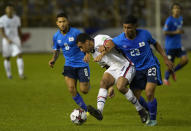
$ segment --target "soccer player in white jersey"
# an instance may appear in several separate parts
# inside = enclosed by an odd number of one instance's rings
[[[14,9],[13,5],[10,4],[6,6],[5,11],[6,14],[0,17],[0,31],[2,35],[3,39],[2,40],[2,52],[4,59],[4,65],[7,76],[10,80],[12,77],[11,68],[10,57],[14,57],[17,56],[17,60],[18,72],[21,79],[24,79],[24,64],[22,56],[21,47],[21,25],[20,18],[16,15],[14,13]]]
[[[84,33],[82,33],[78,35],[77,40],[77,44],[79,48],[80,48],[82,52],[89,53],[91,52],[95,62],[99,62],[99,64],[103,67],[108,66],[108,68],[104,73],[102,79],[100,83],[100,87],[97,99],[97,109],[99,110],[96,110],[90,106],[88,110],[90,113],[95,115],[96,116],[100,116],[98,120],[102,120],[103,117],[102,114],[104,106],[106,100],[108,95],[111,96],[113,91],[112,87],[115,83],[117,87],[117,88],[126,98],[129,101],[134,105],[140,116],[143,123],[147,121],[148,115],[145,111],[143,107],[141,106],[131,90],[128,88],[126,88],[133,78],[135,74],[135,68],[132,62],[123,56],[120,52],[115,49],[114,49],[109,52],[104,52],[100,53],[98,49],[100,46],[109,44],[113,43],[110,36],[106,35],[98,35],[93,39],[88,35]],[[112,92],[108,93],[108,91],[109,90]]]

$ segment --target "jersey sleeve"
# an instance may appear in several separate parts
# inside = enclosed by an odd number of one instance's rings
[[[171,25],[171,21],[169,17],[165,22],[163,29],[163,31],[168,31]]]
[[[20,28],[21,24],[21,21],[19,17],[17,17],[18,19],[18,25]]]
[[[0,17],[0,28],[3,28],[4,27],[4,23],[2,17]]]
[[[116,49],[120,49],[120,42],[121,44],[120,40],[120,36],[116,36],[118,37],[114,37],[112,40],[115,45],[115,47]]]
[[[54,34],[53,39],[53,48],[52,46],[53,50],[60,50],[60,47],[57,42],[56,37]]]
[[[156,41],[148,31],[147,31],[146,35],[147,33],[147,37],[149,44],[151,44],[155,45],[156,43]]]

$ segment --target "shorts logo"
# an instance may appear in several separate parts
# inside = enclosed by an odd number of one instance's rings
[[[145,46],[145,42],[140,42],[139,45],[139,47],[141,47]]]
[[[69,42],[74,41],[74,37],[69,37]]]
[[[127,48],[127,45],[123,45],[123,48]]]

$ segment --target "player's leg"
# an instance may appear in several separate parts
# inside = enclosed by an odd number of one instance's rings
[[[147,81],[146,90],[145,88],[146,95],[148,102],[148,106],[150,117],[150,122],[146,124],[149,126],[155,126],[157,123],[156,119],[157,111],[157,100],[154,95],[155,94],[155,90],[157,85],[156,83],[148,82]]]
[[[180,60],[179,64],[177,64],[174,70],[175,72],[179,70],[185,66],[188,62],[189,60],[188,61],[188,56],[185,54],[187,53],[181,52],[184,53],[180,58]]]
[[[165,85],[169,86],[170,84],[169,80],[170,76],[172,73],[173,72],[167,69],[165,72],[165,76],[163,82]],[[167,54],[169,60],[170,60],[174,63],[175,58],[176,54],[177,53],[173,50],[166,50],[166,54]],[[175,76],[174,72],[173,75]]]
[[[4,66],[6,73],[7,77],[10,79],[12,79],[11,67],[10,58],[11,57],[8,57],[4,58]]]
[[[97,98],[97,109],[101,111],[102,113],[103,111],[103,110],[108,94],[108,90],[111,86],[115,84],[115,80],[114,78],[110,73],[106,72],[103,74],[103,76],[100,82],[100,87]]]
[[[101,81],[100,82],[100,88],[98,93],[97,102],[97,109],[96,109],[89,105],[87,108],[91,115],[93,115],[96,119],[101,120],[103,119],[103,115],[102,114],[103,110],[108,94],[108,89],[111,88],[112,85],[114,85],[115,80],[112,75],[106,72],[105,72],[103,76]]]
[[[156,119],[157,113],[157,100],[154,95],[155,95],[155,90],[157,85],[161,85],[162,83],[160,70],[160,66],[156,65],[156,66],[151,67],[148,69],[146,74],[144,75],[147,75],[147,82],[145,90],[147,99],[148,100],[147,104],[148,102],[148,106],[150,117],[150,122],[146,124],[149,126],[155,126],[157,123]]]
[[[25,79],[24,72],[24,62],[22,57],[21,44],[18,39],[16,42],[17,43],[12,43],[12,56],[17,56],[17,60],[16,60],[18,71],[19,76],[21,79]]]
[[[144,98],[144,97],[141,96],[142,90],[140,89],[136,89],[134,90],[133,91],[133,92],[136,97],[139,101],[139,102],[148,112],[148,105]]]
[[[69,66],[64,66],[64,70],[63,74],[66,82],[67,87],[69,91],[72,96],[73,99],[76,103],[78,105],[83,109],[86,111],[87,111],[87,107],[83,100],[83,99],[77,91],[76,87],[77,85],[77,81],[78,77],[77,79],[78,74],[77,72],[78,68],[74,68]]]
[[[3,40],[2,47],[2,54],[4,58],[4,66],[6,74],[9,79],[12,79],[11,66],[10,60],[12,49],[11,51],[12,47],[11,49],[11,44],[10,44],[5,40]]]
[[[141,105],[138,100],[135,96],[130,88],[127,88],[127,84],[128,86],[129,84],[132,80],[135,75],[136,72],[134,66],[130,66],[129,64],[129,67],[125,68],[123,72],[119,75],[121,75],[117,80],[117,87],[120,92],[125,96],[127,100],[131,102],[135,107],[139,114],[141,118],[141,120],[144,124],[147,121],[148,117],[148,115],[145,110]]]
[[[83,99],[79,93],[78,93],[76,88],[77,82],[78,81],[74,79],[67,76],[65,76],[66,85],[67,85],[69,91],[72,96],[73,99],[76,103],[78,105],[83,109],[86,111],[87,111],[87,107],[83,100]]]
[[[24,72],[24,60],[23,62],[22,54],[18,54],[17,57],[17,61],[16,59],[18,71],[19,76],[21,79],[25,79]]]

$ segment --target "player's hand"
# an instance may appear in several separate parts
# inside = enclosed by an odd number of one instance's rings
[[[49,63],[49,65],[52,69],[54,67],[55,61],[54,60],[50,60]]]
[[[94,62],[98,62],[101,61],[101,60],[103,56],[101,53],[100,55],[98,55],[95,59],[94,57]]]
[[[108,97],[111,98],[115,96],[114,89],[112,86],[110,88],[109,86],[108,93]]]
[[[12,40],[8,39],[7,40],[10,45],[12,42]]]
[[[87,54],[85,55],[83,60],[87,63],[89,63],[90,59],[90,54],[89,53],[85,53]]]
[[[167,57],[164,61],[167,66],[169,70],[173,72],[174,70],[174,65]]]
[[[102,46],[99,46],[98,50],[100,53],[106,50],[105,46],[101,45]]]

